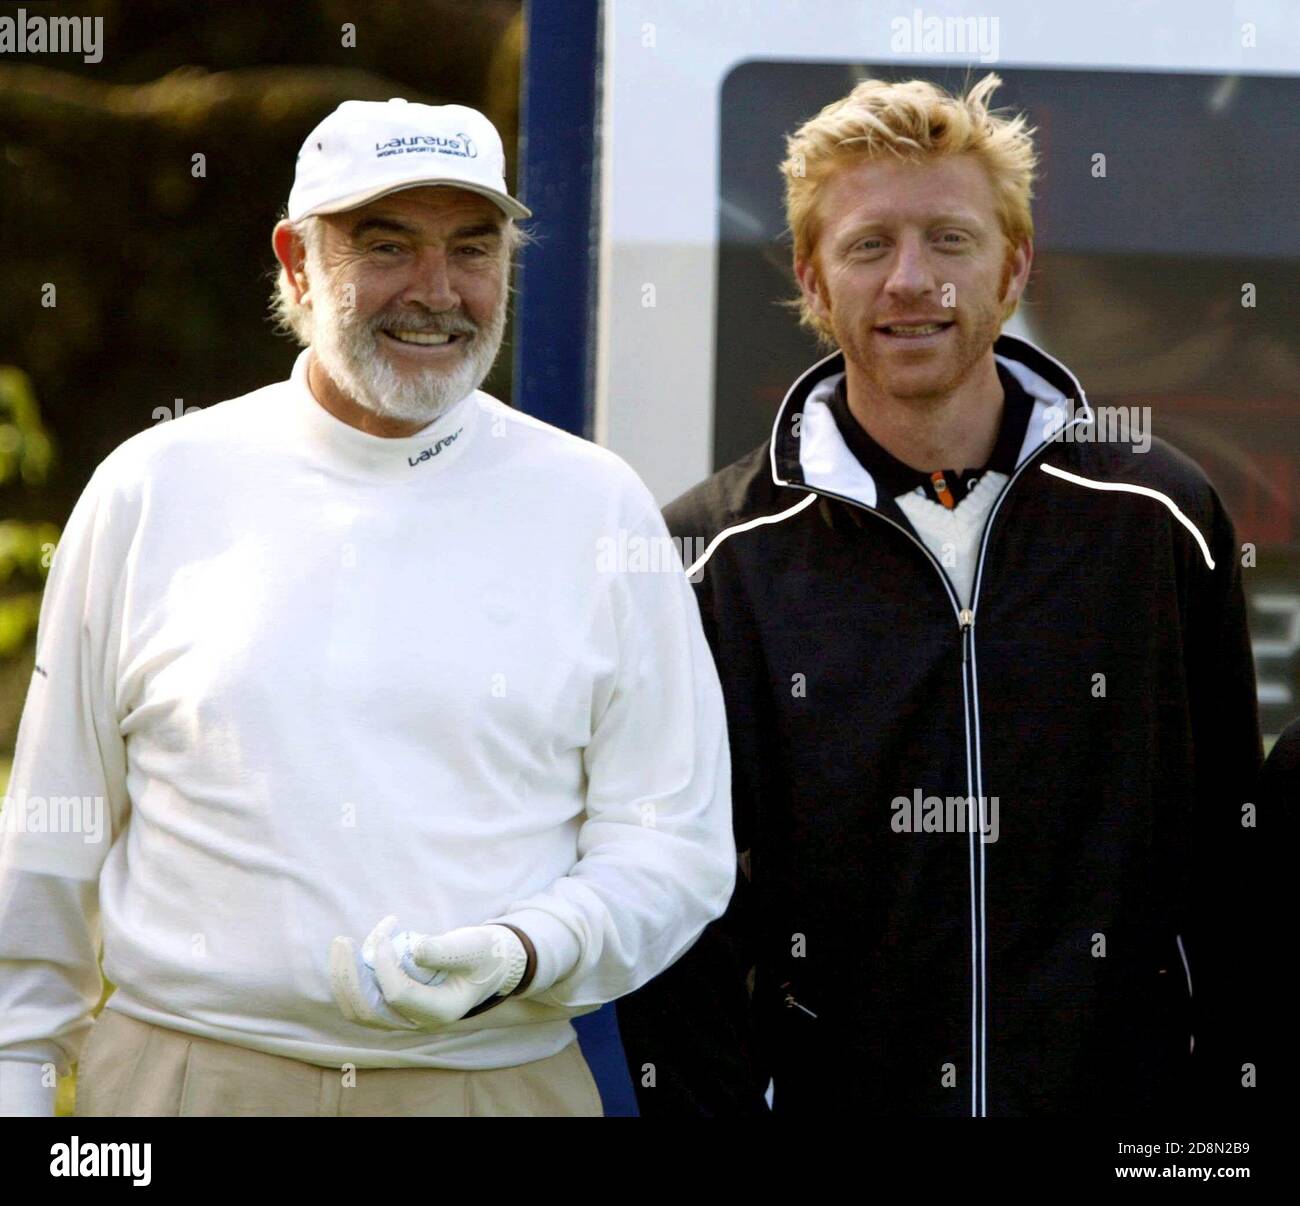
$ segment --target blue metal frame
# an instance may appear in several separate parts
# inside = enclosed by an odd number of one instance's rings
[[[594,317],[596,247],[594,199],[598,54],[599,0],[541,0],[527,5],[521,112],[519,189],[522,201],[533,210],[538,241],[521,249],[515,322],[514,403],[522,411],[579,435],[591,436],[595,332]]]
[[[532,224],[539,238],[521,251],[515,320],[514,403],[522,411],[586,438],[592,434],[595,335],[596,212],[595,193],[600,0],[540,0],[527,5],[521,112],[519,195],[534,213]],[[636,1116],[637,1107],[612,1004],[574,1020],[582,1050],[596,1080],[607,1116]]]

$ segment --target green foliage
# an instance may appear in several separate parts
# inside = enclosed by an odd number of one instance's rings
[[[59,535],[59,527],[47,521],[6,520],[0,523],[0,660],[20,654],[37,625],[43,585]],[[53,441],[41,421],[39,408],[28,376],[18,368],[0,365],[0,488],[32,489],[46,484],[55,460]]]
[[[11,581],[31,580],[40,582],[46,574],[59,533],[58,526],[47,522],[26,523],[15,521],[0,522],[0,589],[6,588]],[[37,624],[43,592],[37,589],[0,594],[0,658],[12,657],[21,651]]]
[[[54,456],[52,440],[41,422],[39,410],[30,380],[22,370],[11,366],[0,365],[0,488],[16,482],[28,487],[43,485],[49,474]]]

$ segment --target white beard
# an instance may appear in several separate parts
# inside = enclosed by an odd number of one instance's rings
[[[337,387],[362,407],[384,417],[427,425],[477,388],[487,376],[497,356],[505,331],[507,291],[503,288],[499,304],[486,327],[477,326],[462,311],[417,317],[380,314],[364,320],[343,303],[342,290],[308,251],[308,277],[326,283],[325,289],[316,291],[312,301],[312,351]],[[379,344],[381,327],[419,331],[468,334],[473,337],[460,363],[450,371],[431,368],[415,375],[396,370]]]

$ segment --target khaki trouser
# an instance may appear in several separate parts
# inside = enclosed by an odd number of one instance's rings
[[[475,1071],[420,1068],[358,1069],[345,1076],[341,1069],[322,1067],[152,1025],[105,1008],[94,1023],[78,1065],[76,1116],[576,1116],[601,1116],[603,1112],[595,1081],[576,1041],[556,1055],[517,1066]]]

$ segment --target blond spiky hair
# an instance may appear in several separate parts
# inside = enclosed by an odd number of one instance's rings
[[[993,187],[999,222],[1009,246],[1034,237],[1030,200],[1038,160],[1025,116],[999,117],[988,106],[988,99],[1003,81],[991,72],[959,98],[925,79],[897,82],[869,79],[857,85],[847,96],[827,106],[787,138],[787,158],[780,166],[786,182],[786,211],[795,262],[812,260],[821,231],[818,199],[823,185],[839,166],[891,155],[915,161],[970,152],[983,164]],[[817,332],[822,341],[833,343],[832,333],[801,297],[797,302],[801,323]]]

